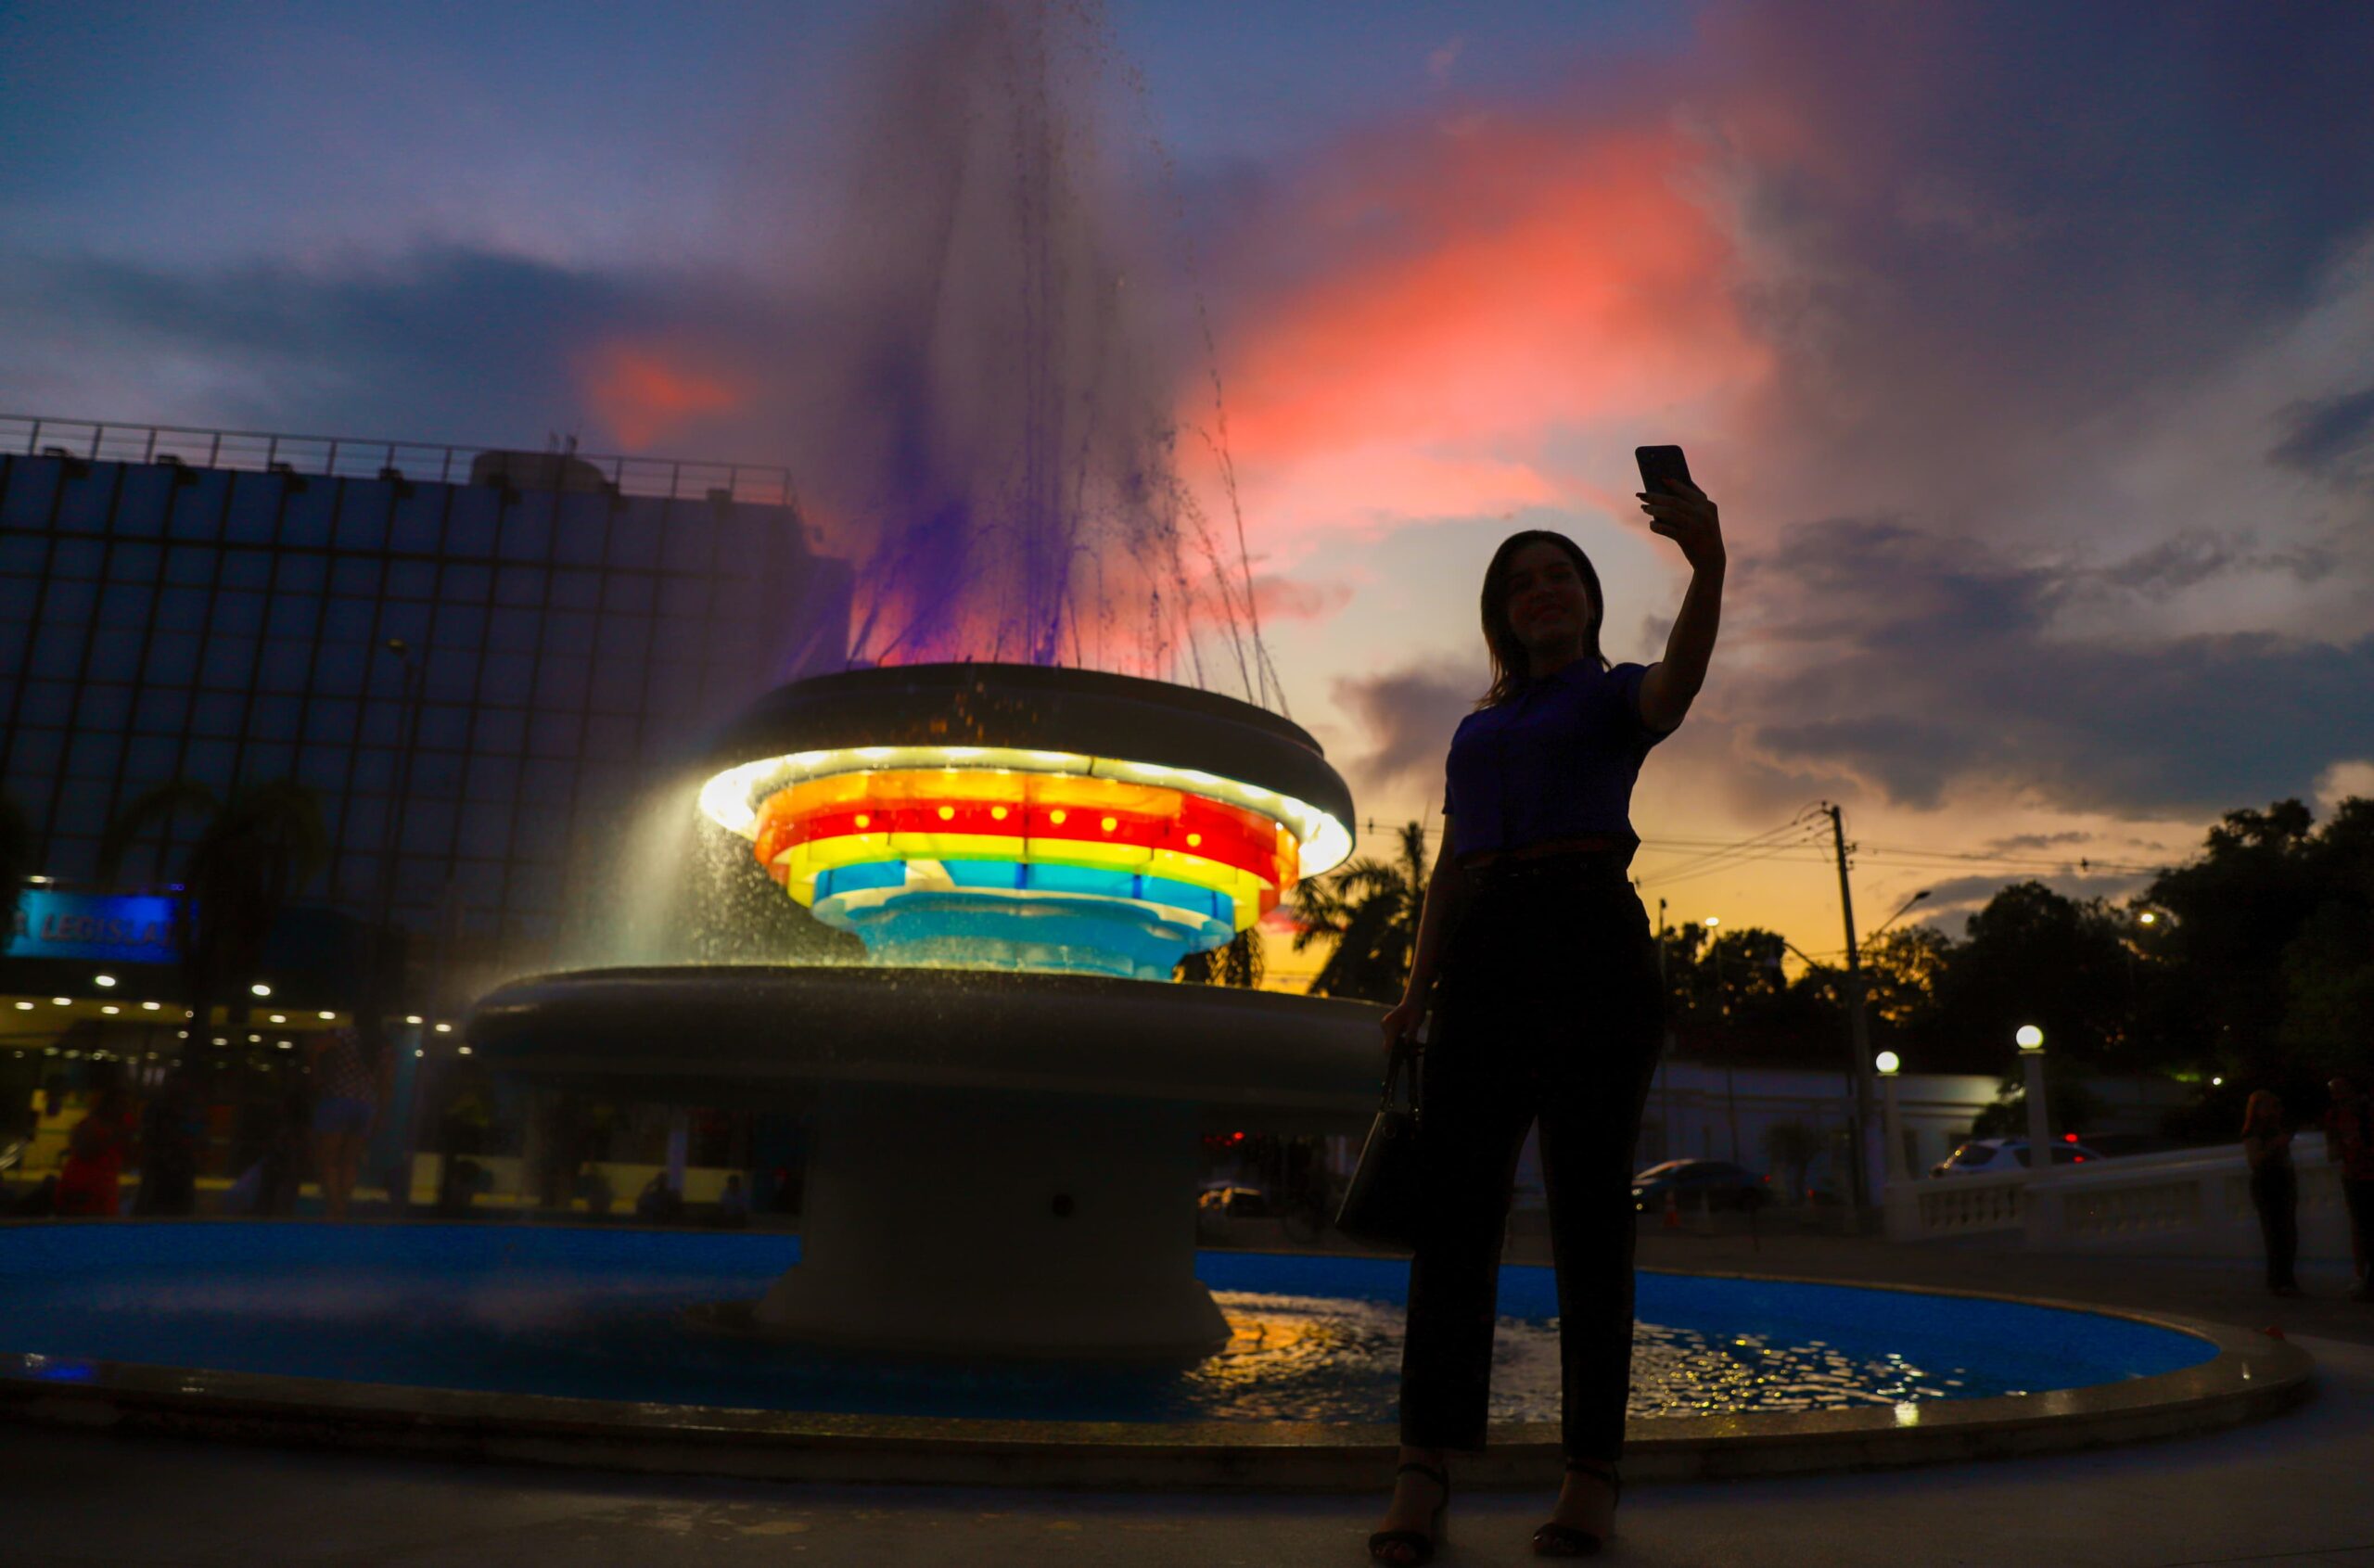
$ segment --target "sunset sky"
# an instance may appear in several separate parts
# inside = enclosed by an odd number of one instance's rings
[[[1136,170],[1130,278],[1184,349],[1165,360],[1188,479],[1212,486],[1217,376],[1267,637],[1288,699],[1381,825],[1437,806],[1448,735],[1484,684],[1474,593],[1493,545],[1519,526],[1566,530],[1593,555],[1608,590],[1608,654],[1653,660],[1684,582],[1678,555],[1633,511],[1632,446],[1677,440],[1722,511],[1734,563],[1715,673],[1683,732],[1652,756],[1634,801],[1644,896],[1673,917],[1773,925],[1819,958],[1843,946],[1836,877],[1802,811],[1825,798],[1844,806],[1865,931],[1921,887],[1947,930],[2002,882],[2033,873],[2073,895],[2126,896],[2231,807],[2374,792],[2374,7],[2337,5],[1190,6],[1141,0],[1103,12],[1090,102],[1102,139]],[[869,154],[856,105],[935,13],[826,6],[365,6],[19,4],[0,11],[0,409],[25,414],[536,446],[571,430],[589,447],[814,465],[809,412],[856,389],[823,382],[849,278],[896,258],[851,255],[845,190]]]

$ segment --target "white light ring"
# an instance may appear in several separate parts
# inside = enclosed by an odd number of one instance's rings
[[[755,841],[758,801],[789,785],[849,772],[950,771],[991,771],[1110,779],[1178,790],[1249,810],[1285,829],[1297,842],[1297,880],[1308,879],[1334,869],[1351,854],[1349,829],[1328,813],[1289,796],[1193,770],[1052,751],[972,746],[871,746],[802,752],[736,765],[711,777],[699,791],[702,811],[721,827]]]

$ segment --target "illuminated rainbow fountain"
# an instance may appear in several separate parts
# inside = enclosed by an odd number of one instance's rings
[[[734,722],[711,750],[698,797],[709,831],[737,834],[787,896],[866,944],[866,965],[597,970],[517,982],[482,1001],[468,1030],[496,1067],[532,1082],[729,1106],[787,1098],[813,1114],[799,1262],[735,1322],[807,1341],[901,1350],[1064,1355],[1180,1355],[1218,1346],[1229,1328],[1193,1271],[1196,1134],[1202,1126],[1350,1128],[1373,1103],[1376,1008],[1356,1002],[1170,983],[1181,956],[1219,947],[1351,850],[1349,792],[1305,731],[1250,704],[1161,682],[1075,669],[965,663],[853,671],[781,688]]]

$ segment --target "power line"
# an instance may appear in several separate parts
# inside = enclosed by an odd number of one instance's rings
[[[1691,856],[1642,877],[1643,883],[1667,884],[1731,863],[1789,854],[1809,847],[1812,828],[1801,811],[1797,818],[1744,840]],[[1785,837],[1793,832],[1798,835],[1794,841]]]
[[[2028,868],[2063,870],[2073,867],[2087,872],[2098,871],[2121,873],[2148,874],[2166,870],[2164,866],[2105,860],[2084,856],[2058,858],[1955,852],[1897,846],[1855,845],[1854,854],[1895,861],[2006,868]]]
[[[1803,855],[1801,846],[1791,842],[1773,846],[1760,852],[1731,857],[1676,873],[1641,878],[1641,886],[1663,890],[1682,882],[1733,870],[1763,860],[1777,859],[1797,860],[1803,863],[1819,863],[1819,857]]]
[[[1705,851],[1690,855],[1677,864],[1663,868],[1654,878],[1643,877],[1643,881],[1667,881],[1701,864],[1744,853],[1761,847],[1793,831],[1806,829],[1806,813],[1802,811],[1795,817],[1773,828],[1729,844],[1720,845]]]
[[[1732,865],[1777,858],[1824,861],[1829,858],[1819,843],[1819,825],[1806,823],[1803,817],[1735,841],[1689,835],[1645,837],[1638,843],[1640,854],[1679,858],[1640,879],[1643,885],[1671,883]],[[1967,869],[1974,872],[2046,873],[2136,876],[2159,874],[2166,865],[2107,860],[2083,856],[2072,858],[1947,851],[1908,846],[1850,844],[1850,862],[1919,870]],[[1400,835],[1400,825],[1382,826],[1372,817],[1359,824],[1366,835]],[[1425,824],[1420,828],[1420,839],[1430,846],[1440,843],[1446,829]],[[1799,826],[1806,829],[1802,842],[1773,842]]]

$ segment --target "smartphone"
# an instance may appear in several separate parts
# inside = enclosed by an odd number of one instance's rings
[[[1637,446],[1636,455],[1644,491],[1678,495],[1688,493],[1684,487],[1692,485],[1682,449],[1678,445]]]

